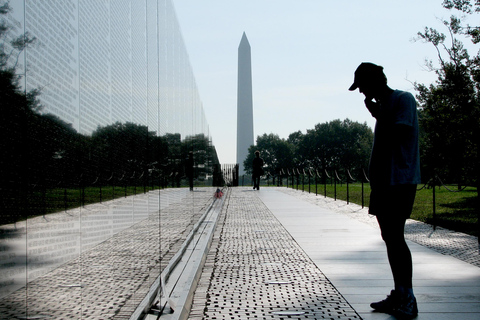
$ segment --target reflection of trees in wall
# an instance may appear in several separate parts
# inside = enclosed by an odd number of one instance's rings
[[[193,151],[195,167],[194,178],[203,180],[212,175],[213,167],[219,164],[215,149],[204,135],[188,137],[182,141],[179,134],[169,134],[162,136],[156,136],[155,132],[149,132],[146,126],[129,123],[117,123],[104,127],[100,127],[90,136],[81,135],[64,122],[49,114],[41,115],[30,109],[16,108],[22,111],[2,117],[1,128],[7,139],[2,139],[0,167],[2,177],[1,194],[2,203],[0,209],[5,219],[12,222],[11,215],[18,217],[17,207],[28,199],[36,200],[28,196],[41,188],[45,190],[58,187],[77,188],[94,184],[98,186],[111,184],[111,179],[122,179],[123,183],[142,184],[146,181],[131,178],[138,177],[154,180],[155,185],[159,186],[161,178],[174,174],[179,180],[185,178],[185,160],[189,151]],[[28,215],[36,214],[29,209]],[[15,135],[10,134],[12,130],[16,130]],[[39,203],[31,203],[30,208]],[[20,126],[18,119],[23,119]],[[4,130],[11,130],[6,134]]]
[[[44,112],[58,110],[58,100],[53,106],[51,99],[43,99],[48,90],[26,90],[22,84],[25,79],[22,75],[25,67],[19,59],[27,46],[31,47],[29,54],[40,48],[45,49],[47,42],[39,44],[28,33],[18,36],[18,27],[9,25],[11,9],[7,3],[1,0],[0,11],[1,24],[0,33],[0,106],[2,115],[0,119],[0,213],[2,220],[15,221],[30,214],[42,214],[41,205],[47,199],[36,199],[31,195],[42,193],[51,188],[77,188],[92,185],[108,185],[122,178],[122,183],[145,184],[148,177],[151,183],[155,176],[157,186],[160,182],[160,178],[168,175],[173,171],[179,172],[180,178],[183,173],[183,163],[187,150],[194,150],[198,158],[197,163],[205,162],[210,165],[218,162],[214,148],[208,144],[208,138],[202,135],[187,137],[182,142],[181,133],[174,133],[158,136],[158,127],[149,127],[138,122],[118,122],[111,124],[104,124],[86,134],[77,132],[73,124],[55,114]],[[48,75],[52,70],[44,69],[42,64],[32,65],[36,73],[28,72],[27,76],[32,80],[40,72]],[[85,93],[83,103],[88,104],[88,108],[98,109],[101,103]],[[200,173],[206,175],[213,169],[205,165]],[[102,85],[91,89],[104,91]],[[93,55],[81,59],[95,59]],[[171,159],[178,159],[177,167]],[[60,2],[54,6],[68,5]],[[140,90],[135,91],[145,93],[146,89]],[[144,81],[135,82],[141,86]],[[146,118],[139,115],[135,119]],[[57,49],[53,46],[49,51]]]
[[[38,117],[36,111],[41,108],[37,100],[38,91],[27,92],[22,90],[19,84],[21,77],[15,73],[20,53],[35,40],[26,34],[13,38],[10,25],[6,22],[6,17],[11,10],[7,1],[0,8],[1,25],[0,30],[0,79],[0,99],[1,103],[0,132],[1,139],[0,150],[0,186],[1,211],[3,215],[18,214],[22,207],[23,200],[20,196],[23,184],[32,166],[39,166],[43,163],[30,163],[25,160],[35,154],[38,149],[38,144],[33,144],[27,132],[42,128],[37,125]]]

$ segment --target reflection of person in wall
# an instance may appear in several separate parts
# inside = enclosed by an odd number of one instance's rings
[[[264,162],[262,158],[260,158],[260,153],[259,151],[255,151],[255,158],[253,159],[252,168],[252,177],[254,185],[253,188],[259,190],[260,178],[262,174],[263,176],[263,168]]]
[[[223,194],[223,192],[219,189],[221,188],[217,188],[216,192],[214,193],[214,197],[218,199],[222,198]]]
[[[418,137],[418,125],[416,103],[412,94],[398,90],[394,90],[387,86],[387,79],[383,71],[383,67],[370,63],[362,63],[355,72],[354,81],[349,90],[353,91],[358,88],[365,96],[365,105],[376,120],[373,146],[370,161],[369,170],[371,189],[369,213],[375,215],[379,224],[382,237],[386,245],[388,258],[394,280],[394,288],[385,300],[371,303],[371,307],[377,311],[396,315],[402,319],[411,319],[416,317],[418,312],[417,305],[412,286],[412,274],[413,270],[411,253],[404,239],[404,229],[406,221],[411,215],[416,192],[416,184],[420,183],[420,171]]]
[[[186,173],[189,181],[189,185],[190,191],[193,191],[193,186],[194,170],[194,166],[193,153],[191,150],[188,154],[188,157],[186,163]]]

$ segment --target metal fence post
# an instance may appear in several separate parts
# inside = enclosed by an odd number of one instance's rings
[[[432,203],[433,209],[433,230],[436,230],[436,194],[435,190],[436,182],[436,177],[434,177],[433,181],[432,179],[433,187],[432,185],[433,190],[432,195],[433,205]]]

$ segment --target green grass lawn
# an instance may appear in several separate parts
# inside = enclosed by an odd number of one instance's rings
[[[459,192],[452,192],[443,187],[435,189],[436,206],[435,207],[435,218],[433,212],[433,189],[424,188],[421,190],[417,191],[416,198],[411,218],[423,222],[453,230],[458,231],[477,236],[479,235],[478,215],[475,207],[477,196],[477,189],[472,187],[468,187],[464,190]],[[349,201],[361,205],[362,203],[362,189],[361,184],[356,183],[349,185]],[[343,185],[337,185],[337,199],[347,201],[347,187],[344,183]],[[364,184],[364,204],[367,208],[369,204],[370,185]],[[333,198],[335,197],[334,185],[326,185],[326,196]],[[318,184],[317,191],[319,196],[324,196],[324,184]],[[315,194],[315,185],[310,185],[310,192]],[[450,186],[449,189],[456,190],[456,186]],[[305,185],[304,190],[308,192],[308,185]],[[300,191],[303,185],[299,185]]]
[[[0,225],[5,224],[12,223],[34,217],[67,210],[80,207],[85,205],[104,202],[120,198],[151,191],[161,188],[158,186],[128,186],[105,186],[101,187],[86,187],[85,189],[77,188],[59,188],[49,189],[44,192],[40,191],[36,191],[29,195],[23,204],[23,208],[16,210],[12,215],[0,215]],[[181,187],[188,187],[182,183]]]
[[[49,190],[46,194],[46,213],[56,212],[81,206],[82,204],[87,205],[89,204],[103,202],[136,194],[144,193],[144,187],[138,187],[131,186],[123,187],[115,186],[117,187],[108,186],[106,187],[86,187],[82,195],[82,189],[55,189]],[[147,192],[159,188],[157,187],[146,186],[145,191]],[[42,197],[38,193],[37,197]]]
[[[123,187],[117,186],[106,186],[102,187],[88,187],[83,190],[80,188],[73,188],[65,189],[63,188],[49,189],[44,192],[40,191],[36,191],[28,196],[23,203],[23,208],[14,211],[13,215],[1,215],[1,224],[7,224],[33,217],[80,207],[84,205],[103,202],[149,191],[160,188],[157,186],[138,187],[132,186]]]

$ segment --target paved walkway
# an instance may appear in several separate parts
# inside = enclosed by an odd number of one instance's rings
[[[393,286],[384,246],[374,219],[358,206],[286,188],[262,188],[258,192],[246,187],[229,189],[195,296],[190,316],[190,320],[207,319],[395,319],[388,315],[372,312],[368,303],[384,298]],[[15,263],[3,263],[0,270],[2,288],[5,297],[0,297],[0,319],[128,319],[154,280],[175,252],[210,202],[213,188],[191,193],[185,190],[168,190],[92,206],[79,210],[29,221],[27,237],[26,226],[17,225],[14,235],[6,232],[0,242],[2,262],[6,259],[29,261],[29,267],[21,266],[13,275],[23,274],[29,285],[16,290],[17,279],[9,280]],[[414,286],[419,305],[421,320],[480,319],[480,263],[477,238],[439,228],[434,233],[430,226],[409,220],[407,233],[414,260]],[[24,252],[16,257],[13,250],[18,239],[23,243]]]
[[[369,306],[370,302],[383,299],[393,286],[384,246],[374,219],[368,216],[365,209],[311,194],[284,188],[263,188],[259,191],[253,191],[249,188],[232,188],[229,193],[201,279],[195,295],[190,319],[282,319],[287,318],[310,319],[395,319],[389,315],[373,312]],[[410,237],[418,242],[408,241],[414,258],[414,285],[419,307],[419,320],[466,319],[480,319],[480,268],[474,265],[478,263],[478,244],[476,238],[455,233],[442,229],[432,232],[430,226],[410,221],[408,227]],[[459,252],[463,261],[454,257]]]

